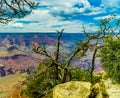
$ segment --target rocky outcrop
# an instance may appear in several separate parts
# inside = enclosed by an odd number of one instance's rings
[[[38,58],[33,57],[33,56],[22,54],[15,54],[17,55],[10,56],[0,57],[0,63],[4,65],[4,69],[3,71],[3,67],[0,66],[0,76],[5,76],[4,73],[6,73],[6,75],[12,74],[19,71],[20,73],[23,72],[21,73],[26,72],[28,73],[29,71],[29,73],[34,72],[30,70],[38,67],[36,66],[38,66],[41,61],[42,63],[42,60]]]
[[[5,66],[1,64],[0,65],[0,76],[2,77],[6,76],[5,69],[4,70]]]
[[[12,46],[12,45],[8,47],[7,50],[8,51],[10,52],[16,50],[17,48],[17,50],[19,49],[15,46]]]
[[[120,84],[118,84],[112,83],[111,79],[106,79],[108,80],[104,81],[106,91],[109,96],[109,98],[120,98]]]
[[[120,85],[112,84],[111,80],[107,79],[109,80],[104,80],[103,82],[103,78],[100,82],[93,85],[90,82],[76,81],[67,82],[63,84],[60,84],[54,87],[53,92],[53,98],[119,98],[120,96]]]
[[[97,84],[91,86],[91,83],[88,82],[76,81],[67,82],[63,84],[60,84],[54,87],[53,92],[53,98],[120,98],[120,85],[118,84],[113,84],[111,80],[110,79],[104,80],[102,79],[99,83],[95,83]]]
[[[53,98],[88,98],[90,94],[91,83],[87,82],[73,81],[69,82],[67,82],[63,84],[60,84],[54,87],[53,92]]]

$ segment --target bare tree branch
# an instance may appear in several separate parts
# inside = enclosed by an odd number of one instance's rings
[[[60,40],[62,36],[64,29],[62,29],[60,33],[60,31],[57,31],[59,34],[57,41],[56,47],[55,58],[55,59],[57,63],[60,53],[59,55],[60,51]]]
[[[12,20],[12,18],[20,18],[25,17],[23,16],[30,14],[28,13],[32,13],[31,12],[34,8],[34,7],[38,5],[38,3],[33,2],[35,1],[27,0],[0,0],[0,23],[5,23],[10,22],[7,20]]]
[[[89,36],[85,29],[84,25],[82,25],[83,31],[87,38],[89,37]]]

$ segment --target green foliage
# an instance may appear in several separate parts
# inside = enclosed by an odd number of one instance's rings
[[[112,37],[114,36],[110,36],[104,40],[103,48],[101,50],[101,62],[102,66],[105,70],[107,73],[109,77],[113,79],[113,81],[119,82],[120,84],[120,39],[118,38],[119,39]]]
[[[81,81],[85,81],[89,82],[91,78],[90,77],[90,71],[89,70],[85,70],[78,68],[74,69],[71,69],[72,80]],[[96,83],[98,83],[102,77],[102,75],[100,74],[98,75],[93,75],[93,84]]]
[[[90,81],[90,76],[89,71],[83,70],[79,68],[74,68],[76,69],[71,69],[72,79],[72,80],[81,81]]]
[[[54,71],[54,67],[49,67],[51,64],[51,62],[43,62],[45,63],[41,63],[38,68],[35,76],[32,77],[34,78],[30,78],[32,79],[28,81],[27,86],[26,92],[29,97],[32,98],[39,98],[45,95],[46,94],[50,93],[50,92],[54,86],[55,86],[58,81],[53,78],[55,78],[54,76],[55,72]]]
[[[31,98],[39,98],[51,92],[52,88],[56,85],[62,82],[62,74],[63,72],[62,67],[66,66],[65,65],[65,62],[60,63],[60,66],[58,71],[59,73],[58,72],[58,77],[57,80],[55,76],[56,76],[55,68],[54,64],[52,67],[52,62],[44,62],[39,65],[35,75],[28,78],[30,79],[26,80],[28,81],[27,83],[27,87],[26,91],[25,91],[27,95]]]
[[[96,74],[98,75],[94,74],[93,77],[93,84],[98,83],[99,83],[102,78],[102,74]]]

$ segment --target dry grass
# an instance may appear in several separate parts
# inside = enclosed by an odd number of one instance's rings
[[[19,83],[14,85],[12,90],[9,96],[7,97],[10,98],[28,98],[26,96],[22,96],[21,93],[22,88],[23,89],[22,85]]]
[[[10,75],[5,77],[1,77],[0,80],[0,98],[7,98],[10,94],[10,93],[16,89],[17,87],[17,85],[15,88],[15,85],[22,83],[21,82],[25,80],[26,74],[13,74],[15,75]],[[19,84],[18,87],[18,92],[21,88],[19,86]],[[11,97],[11,98],[15,98],[15,97]],[[20,98],[18,97],[16,97],[16,98]],[[16,90],[16,91],[17,91],[17,90]]]

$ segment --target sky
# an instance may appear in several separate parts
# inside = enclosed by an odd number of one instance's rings
[[[86,31],[91,32],[95,32],[98,28],[98,26],[97,26],[100,19],[103,19],[109,17],[113,14],[117,15],[118,20],[120,17],[120,0],[37,0],[35,1],[40,2],[39,6],[28,15],[23,18],[19,19],[15,19],[7,25],[3,24],[0,24],[0,32],[54,32],[57,30],[65,29],[65,32],[72,33],[80,33],[84,30],[82,30],[82,25],[84,25],[86,29]]]

